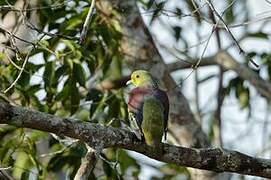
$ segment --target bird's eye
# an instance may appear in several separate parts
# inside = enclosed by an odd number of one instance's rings
[[[136,78],[139,78],[139,75],[136,75]]]

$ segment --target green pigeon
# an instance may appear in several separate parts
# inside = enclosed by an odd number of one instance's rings
[[[131,79],[126,84],[132,83],[135,87],[129,94],[128,107],[130,125],[137,138],[141,140],[145,140],[146,144],[155,148],[160,147],[163,133],[166,141],[167,128],[169,109],[169,102],[168,97],[165,91],[159,89],[157,82],[148,71],[142,70],[135,70],[131,75]],[[156,150],[162,150],[161,148]]]

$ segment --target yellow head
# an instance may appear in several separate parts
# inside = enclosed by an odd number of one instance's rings
[[[144,70],[138,70],[134,71],[131,75],[131,80],[127,82],[129,83],[130,81],[134,86],[139,87],[156,87],[157,85],[153,78],[152,77],[150,73]]]

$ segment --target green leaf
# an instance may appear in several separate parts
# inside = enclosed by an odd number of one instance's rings
[[[85,87],[85,80],[86,82],[85,72],[83,68],[80,64],[74,63],[73,70],[73,74],[76,80],[81,86]]]
[[[22,72],[22,74],[19,80],[18,79],[18,84],[22,87],[26,87],[28,85],[30,81],[30,74],[26,72]]]
[[[103,169],[105,173],[107,178],[112,179],[119,179],[118,174],[115,169],[112,168],[108,162],[104,161],[103,162]]]
[[[229,6],[231,5],[233,0],[228,0],[227,2],[228,6],[227,11],[226,10],[224,17],[225,15],[225,19],[228,24],[234,22],[235,16],[233,9],[234,11],[234,6]]]
[[[268,39],[268,34],[263,32],[257,32],[255,33],[250,33],[249,32],[248,37],[253,37],[257,38]]]
[[[3,161],[6,156],[7,153],[8,155],[9,148],[10,147],[8,147],[4,144],[3,143],[0,147],[0,161],[3,162]]]
[[[70,83],[70,88],[71,92],[70,96],[71,100],[71,106],[70,110],[71,114],[74,114],[77,110],[79,108],[80,98],[80,94],[78,89],[76,85],[76,82],[74,78],[71,78]]]
[[[90,89],[86,97],[87,102],[88,101],[92,101],[92,103],[90,107],[89,113],[90,117],[91,120],[92,118],[92,117],[95,112],[102,102],[101,102],[103,98],[103,93],[100,91],[94,88]]]
[[[41,89],[41,85],[39,84],[35,84],[37,85],[32,85],[27,88],[28,95],[29,94],[34,95],[35,93]]]
[[[55,61],[49,61],[51,62],[47,62],[45,65],[45,68],[43,76],[43,78],[45,85],[46,88],[51,88],[54,81],[55,75]]]
[[[57,69],[55,73],[55,78],[56,82],[54,83],[58,83],[57,82],[60,78],[61,77],[62,77],[67,74],[67,66],[65,65],[63,65],[58,68]]]
[[[62,41],[68,48],[69,49],[72,51],[75,51],[75,45],[72,41],[68,40],[62,40]]]
[[[26,172],[23,172],[20,179],[23,180],[29,180],[30,174],[28,171],[24,171]]]
[[[67,171],[67,169],[69,169],[73,167],[76,167],[76,171],[81,162],[81,157],[85,154],[85,150],[81,147],[83,146],[78,145],[78,146],[70,148],[69,148],[65,151],[62,152],[62,153],[54,155],[50,160],[48,163],[47,170],[57,172],[61,170]]]
[[[123,174],[131,167],[136,167],[134,168],[139,169],[140,167],[136,160],[129,155],[126,151],[122,150],[117,150],[119,151],[119,155],[118,159],[121,163],[120,164],[121,171]]]
[[[155,8],[151,19],[150,24],[152,24],[157,17],[158,17],[160,13],[163,9],[165,5],[166,1],[162,1],[162,2],[157,3]]]
[[[95,56],[91,55],[90,55],[86,57],[84,57],[84,59],[86,62],[88,66],[89,71],[93,74],[94,72],[95,74],[95,70],[97,66],[97,62]]]
[[[248,107],[249,105],[249,92],[248,88],[244,89],[239,93],[239,101],[242,109]]]
[[[149,9],[153,6],[153,5],[155,2],[155,0],[149,0],[146,6],[148,10]]]
[[[58,101],[62,101],[68,99],[70,92],[69,80],[67,80],[64,84],[64,88],[56,95],[55,100]]]
[[[198,23],[202,22],[201,21],[201,17],[200,10],[202,9],[200,9],[198,4],[193,0],[188,0],[184,2],[188,3],[187,4],[190,11],[190,12],[194,14],[193,16],[195,16]]]
[[[103,93],[99,90],[94,88],[91,88],[88,93],[86,97],[86,100],[96,102],[100,101],[103,97]]]

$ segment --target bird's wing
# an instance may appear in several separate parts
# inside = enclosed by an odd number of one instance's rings
[[[169,111],[169,102],[168,97],[166,92],[160,89],[157,89],[156,93],[155,94],[156,98],[159,99],[163,106],[164,110],[164,124],[163,122],[164,128],[164,140],[168,139],[167,138],[168,123]]]
[[[159,99],[158,99],[154,96],[150,96],[145,99],[143,107],[143,119],[141,127],[142,127],[142,131],[144,135],[145,141],[149,146],[155,146],[155,147],[159,145],[162,139],[164,132],[164,125],[163,127],[164,121],[164,109],[163,105]]]

